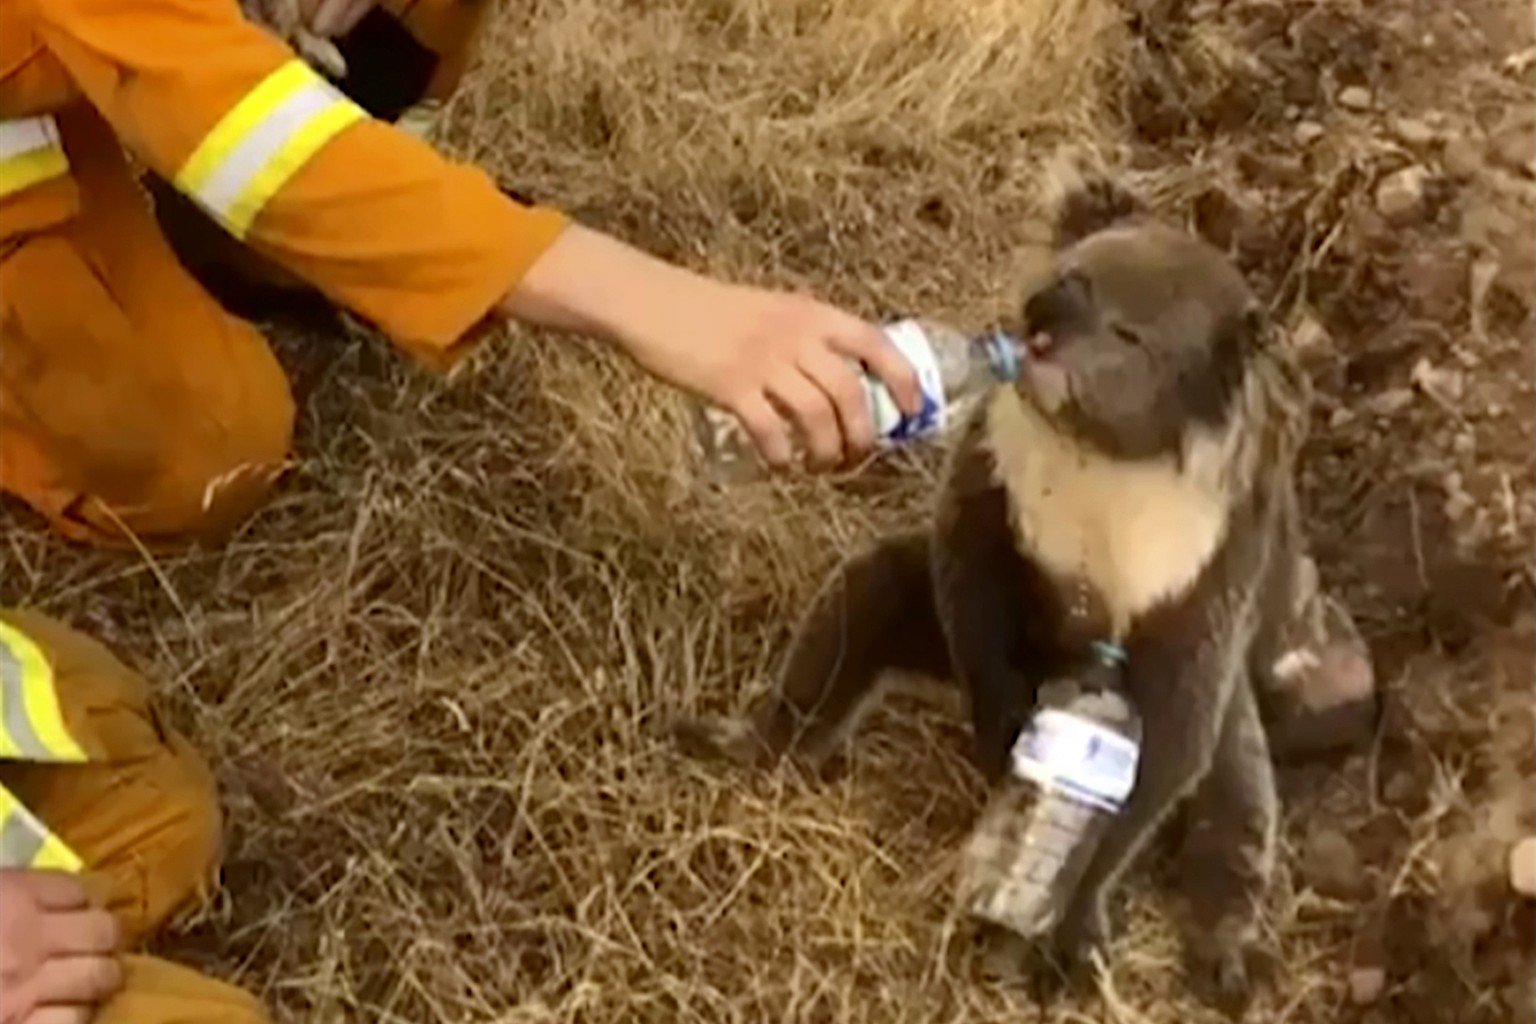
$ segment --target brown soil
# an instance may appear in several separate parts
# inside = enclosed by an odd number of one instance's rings
[[[64,547],[9,508],[0,598],[52,611],[102,636],[152,675],[173,714],[216,763],[229,814],[225,882],[218,905],[165,942],[164,951],[252,988],[285,1020],[518,1021],[1198,1021],[1211,1016],[1188,997],[1154,872],[1133,877],[1113,977],[1096,998],[1045,1004],[987,985],[946,921],[953,852],[978,806],[961,720],[948,710],[897,700],[864,728],[837,780],[718,772],[678,759],[657,727],[680,711],[740,704],[761,682],[816,577],[865,536],[921,513],[931,458],[854,475],[709,494],[679,457],[685,421],[681,400],[581,341],[515,332],[452,381],[427,380],[372,338],[275,333],[303,403],[300,475],[229,548],[153,563]],[[509,10],[452,114],[451,144],[518,186],[667,256],[740,277],[809,288],[875,316],[913,311],[979,325],[1015,302],[1015,263],[1036,230],[1039,165],[1061,143],[1095,153],[1159,206],[1235,252],[1310,361],[1319,390],[1305,493],[1323,575],[1347,597],[1376,652],[1391,711],[1370,755],[1286,774],[1284,850],[1268,935],[1284,967],[1253,1012],[1254,1021],[1450,1024],[1536,1020],[1533,910],[1507,895],[1504,850],[1533,823],[1532,354],[1536,132],[1531,10],[1513,0],[1141,0],[977,0],[673,0],[651,4],[539,0]],[[1350,996],[1376,966],[1386,983],[1371,999]]]

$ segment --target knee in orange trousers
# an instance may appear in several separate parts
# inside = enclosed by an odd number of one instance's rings
[[[6,610],[0,618],[32,639],[50,661],[67,727],[93,755],[85,766],[0,762],[0,781],[84,860],[86,885],[118,919],[126,942],[135,947],[178,916],[200,905],[215,877],[220,856],[222,825],[215,782],[207,763],[183,737],[155,716],[146,682],[99,643],[53,619],[28,611]],[[248,992],[164,960],[131,954],[125,958],[125,985],[100,1011],[95,1024],[256,1024],[267,1019],[261,1006]]]
[[[255,510],[286,467],[295,413],[284,372],[256,328],[227,314],[184,270],[159,232],[113,136],[91,109],[80,104],[57,117],[82,199],[78,215],[61,225],[24,236],[0,252],[0,489],[21,498],[67,537],[105,545],[178,546],[194,538],[221,540]]]

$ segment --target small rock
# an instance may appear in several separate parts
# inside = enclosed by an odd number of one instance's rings
[[[1322,125],[1314,121],[1308,120],[1303,120],[1294,127],[1294,138],[1297,144],[1303,146],[1308,146],[1324,135],[1325,131]]]
[[[1528,898],[1536,897],[1536,835],[1524,839],[1514,845],[1509,854],[1509,874],[1511,887],[1519,894]]]
[[[1345,406],[1340,406],[1333,411],[1329,420],[1330,429],[1342,429],[1355,421],[1355,414],[1351,409]]]
[[[1384,968],[1377,966],[1368,966],[1354,969],[1350,972],[1348,982],[1351,1002],[1355,1005],[1360,1006],[1372,1004],[1378,1001],[1385,989],[1386,975]]]
[[[1394,805],[1403,805],[1416,793],[1418,786],[1411,772],[1401,771],[1393,775],[1387,782],[1383,789],[1383,796],[1386,801]]]
[[[1455,369],[1442,369],[1434,367],[1427,358],[1421,358],[1416,364],[1411,375],[1413,383],[1422,391],[1444,405],[1453,405],[1461,400],[1464,392],[1464,378],[1462,373]]]
[[[1333,351],[1333,341],[1327,329],[1310,313],[1305,313],[1291,334],[1291,344],[1294,352],[1304,360],[1315,358]]]
[[[1350,86],[1342,89],[1338,96],[1338,103],[1347,109],[1358,111],[1368,110],[1372,104],[1372,95],[1369,89],[1359,86]]]
[[[1456,492],[1449,495],[1445,501],[1444,510],[1447,519],[1454,523],[1459,523],[1468,517],[1476,508],[1475,499],[1465,492]]]
[[[1376,193],[1376,205],[1378,210],[1389,222],[1400,225],[1418,218],[1424,211],[1426,187],[1429,175],[1426,169],[1418,165],[1413,165],[1392,173],[1379,184]]]
[[[1466,431],[1457,434],[1453,443],[1454,450],[1457,454],[1465,456],[1475,453],[1476,447],[1476,437],[1472,432]]]
[[[1455,522],[1456,532],[1454,537],[1458,550],[1463,557],[1468,557],[1489,542],[1495,532],[1489,511],[1485,508],[1478,508],[1470,514],[1470,522],[1463,520]]]
[[[1510,170],[1520,173],[1528,173],[1533,157],[1532,137],[1525,133],[1511,133],[1498,138],[1492,146],[1492,154],[1495,161]]]
[[[1480,147],[1465,136],[1457,136],[1447,141],[1442,158],[1442,164],[1447,175],[1456,178],[1469,178],[1477,174],[1483,166],[1483,155]]]
[[[1363,867],[1357,852],[1347,837],[1339,831],[1323,829],[1313,834],[1307,842],[1302,869],[1303,874],[1309,886],[1321,895],[1336,898],[1347,898],[1358,895],[1363,889],[1365,879]]]
[[[1399,140],[1408,146],[1421,147],[1429,145],[1436,140],[1436,132],[1427,122],[1413,118],[1403,117],[1397,117],[1392,120],[1392,131]]]
[[[1411,405],[1413,401],[1413,392],[1406,388],[1391,388],[1372,396],[1363,403],[1366,409],[1373,414],[1380,417],[1390,417]]]

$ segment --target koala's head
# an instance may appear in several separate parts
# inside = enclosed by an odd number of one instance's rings
[[[1235,398],[1265,330],[1262,309],[1239,272],[1224,255],[1195,236],[1149,221],[1118,219],[1104,228],[1090,228],[1058,247],[1049,272],[1027,292],[1017,330],[1029,350],[1016,386],[1024,399],[1058,425],[1111,457],[1141,460],[1179,451],[1193,430],[1221,431],[1234,411]]]

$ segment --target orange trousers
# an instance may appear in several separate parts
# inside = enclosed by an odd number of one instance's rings
[[[229,313],[190,275],[166,241],[107,121],[88,103],[76,102],[55,111],[79,196],[78,212],[40,229],[0,238],[0,490],[22,500],[69,539],[110,547],[137,542],[153,550],[180,546],[192,540],[220,543],[262,503],[287,466],[295,411],[285,374],[256,328]],[[305,243],[323,258],[317,275],[334,283],[353,273],[373,275],[356,292],[424,323],[450,320],[510,279],[554,223],[542,221],[526,254],[514,251],[524,222],[502,211],[493,189],[481,191],[466,177],[423,178],[421,157],[397,147],[411,167],[409,184],[455,226],[441,239],[411,243],[387,231],[378,239],[333,238],[325,211],[346,204],[305,199],[304,228],[325,236]],[[441,98],[455,87],[491,5],[460,0],[385,0],[382,4],[415,39],[443,58],[416,91]],[[345,186],[384,212],[407,188],[383,171],[358,165]],[[334,170],[305,181],[339,199]],[[363,132],[345,142],[357,152],[367,145],[395,143]],[[501,242],[469,244],[465,231],[500,232]],[[434,270],[440,256],[454,255],[454,269]],[[29,64],[13,80],[25,94]],[[384,281],[384,261],[401,268]],[[388,86],[389,67],[372,74]]]
[[[135,948],[174,918],[200,904],[213,880],[220,855],[222,823],[214,780],[206,763],[181,736],[154,716],[146,682],[100,644],[51,619],[31,612],[7,610],[0,617],[36,642],[51,662],[63,711],[72,732],[102,756],[83,766],[0,762],[0,782],[84,860],[86,887],[118,918],[125,941]],[[260,1004],[248,993],[174,963],[139,953],[125,957],[125,987],[94,1017],[94,1024],[260,1024],[268,1018]]]

